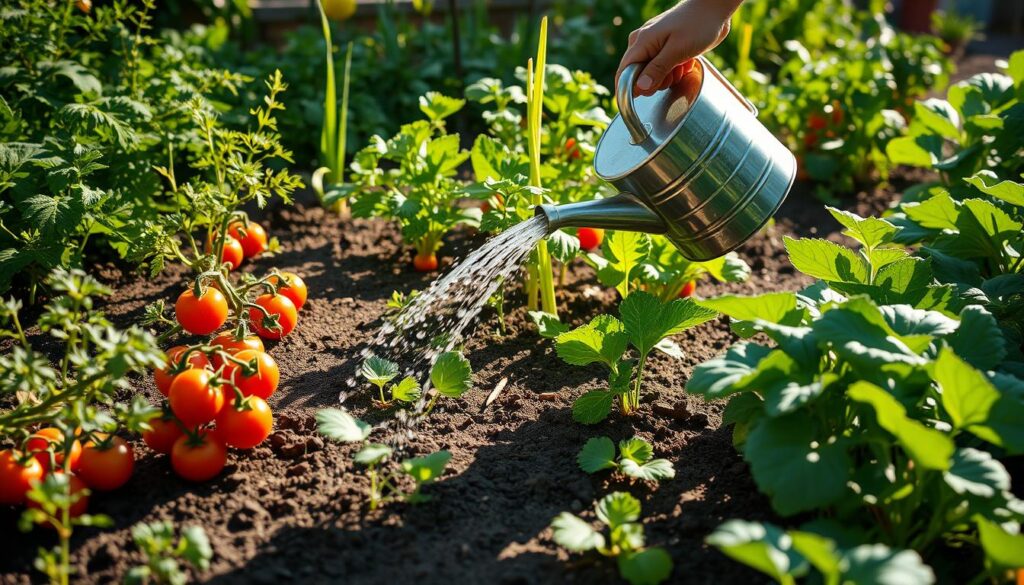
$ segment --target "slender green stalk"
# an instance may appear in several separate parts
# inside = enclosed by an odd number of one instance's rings
[[[541,26],[538,45],[536,68],[532,59],[528,62],[527,93],[528,129],[528,147],[530,162],[530,186],[541,187],[541,121],[543,108],[544,78],[546,62],[547,28],[547,16],[541,20]],[[557,317],[557,303],[555,298],[553,270],[546,240],[541,240],[537,247],[536,261],[542,310]],[[533,196],[533,205],[543,204],[542,194],[538,193]]]

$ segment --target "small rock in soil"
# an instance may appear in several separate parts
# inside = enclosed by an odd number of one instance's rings
[[[307,461],[303,461],[292,466],[286,471],[286,477],[292,477],[303,476],[309,473],[311,469],[310,465]]]
[[[663,403],[655,403],[653,406],[653,410],[656,414],[669,417],[678,420],[687,420],[692,417],[685,402],[681,402],[674,405],[670,405]]]
[[[325,444],[322,438],[318,436],[312,436],[307,439],[305,445],[306,451],[312,452],[319,451],[323,449]]]

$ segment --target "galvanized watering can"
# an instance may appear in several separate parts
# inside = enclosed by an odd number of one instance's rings
[[[736,248],[753,236],[781,205],[789,191],[797,171],[795,157],[756,119],[757,109],[736,90],[709,61],[700,56],[694,69],[676,84],[651,96],[632,97],[632,89],[641,65],[632,63],[621,74],[616,93],[620,114],[614,118],[598,143],[594,164],[597,174],[620,190],[618,195],[605,199],[557,206],[543,204],[535,213],[546,216],[550,233],[562,227],[591,227],[665,234],[686,258],[697,261],[714,259]]]

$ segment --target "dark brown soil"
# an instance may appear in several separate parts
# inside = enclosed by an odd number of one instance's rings
[[[494,315],[488,313],[466,349],[475,371],[474,390],[464,399],[442,402],[420,432],[416,451],[450,450],[454,457],[444,478],[427,490],[434,500],[422,505],[394,504],[370,514],[365,507],[366,478],[350,461],[351,449],[324,442],[315,432],[313,416],[318,408],[334,405],[356,367],[358,349],[372,337],[391,291],[424,288],[431,278],[410,272],[396,231],[384,222],[342,222],[312,204],[269,213],[272,234],[282,239],[282,254],[255,262],[255,271],[275,266],[303,274],[311,295],[295,333],[269,349],[281,367],[282,383],[272,400],[277,429],[267,444],[247,454],[234,452],[222,477],[204,485],[190,485],[172,474],[167,460],[134,441],[139,463],[133,479],[118,492],[93,496],[90,510],[111,515],[118,527],[103,531],[81,528],[74,540],[74,564],[79,582],[116,582],[141,558],[130,541],[129,527],[138,522],[169,518],[180,524],[201,523],[210,535],[216,556],[203,581],[232,583],[342,580],[349,583],[446,582],[500,583],[616,582],[615,564],[590,555],[567,555],[552,544],[547,526],[564,509],[587,514],[596,500],[613,489],[628,489],[642,499],[648,542],[666,547],[675,561],[675,580],[710,583],[757,583],[761,576],[702,543],[712,529],[727,518],[770,519],[769,508],[731,444],[730,430],[720,426],[722,405],[687,396],[683,389],[693,366],[722,352],[734,339],[724,318],[677,336],[687,356],[680,361],[656,355],[645,386],[644,405],[638,415],[588,427],[572,422],[570,408],[576,395],[605,383],[601,369],[570,367],[556,357],[551,344],[529,331],[522,308],[511,311],[507,335],[497,336]],[[749,282],[730,285],[702,283],[700,295],[798,289],[811,281],[795,272],[783,253],[782,234],[837,238],[836,225],[818,202],[797,189],[780,212],[777,222],[740,251],[754,270]],[[606,475],[589,476],[578,469],[574,457],[587,438],[606,434],[616,440],[637,434],[654,443],[657,455],[672,459],[679,475],[659,485],[632,485]],[[176,297],[186,275],[174,268],[154,280],[122,274],[109,265],[98,272],[118,290],[106,309],[118,323],[127,324],[140,317],[146,304]],[[21,583],[36,579],[31,563],[38,546],[50,546],[54,536],[40,531],[16,538],[14,510],[2,510],[0,522],[10,544],[0,560],[0,582]],[[578,324],[615,305],[614,293],[597,287],[591,269],[575,264],[559,297],[566,319]],[[350,395],[345,404],[356,416],[375,422],[388,415],[371,405],[369,391]],[[885,191],[859,194],[849,206],[864,213],[884,207],[890,197]],[[450,255],[464,255],[480,238],[460,234],[444,250]],[[482,409],[486,396],[503,377],[509,384],[492,405]],[[150,379],[138,381],[138,390],[158,397]],[[521,292],[512,291],[507,306],[521,306]],[[671,409],[688,414],[680,419],[663,413]],[[541,393],[556,393],[553,400],[538,399]]]

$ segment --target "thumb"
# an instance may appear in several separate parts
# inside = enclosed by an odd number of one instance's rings
[[[637,79],[636,88],[641,95],[649,95],[660,88],[666,78],[676,64],[671,58],[666,55],[666,51],[662,51],[646,64]]]

